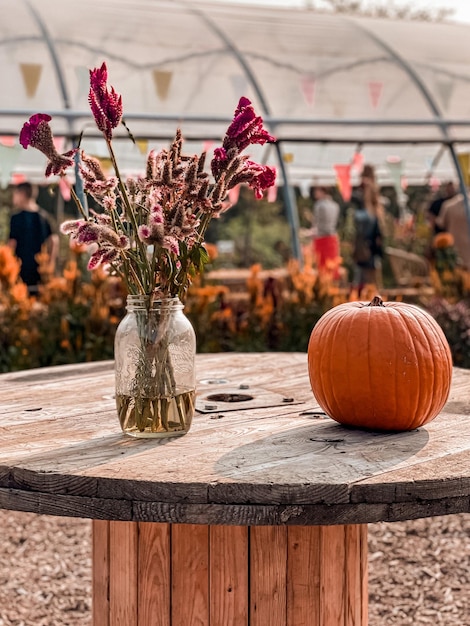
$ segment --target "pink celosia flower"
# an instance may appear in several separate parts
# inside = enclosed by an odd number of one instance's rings
[[[63,175],[66,169],[74,165],[73,157],[77,150],[71,150],[63,154],[59,154],[54,145],[52,132],[48,122],[52,119],[49,115],[39,113],[30,117],[29,121],[24,124],[19,136],[19,140],[22,146],[26,149],[30,146],[40,150],[49,160],[45,173],[46,178],[52,175]]]
[[[236,109],[234,119],[227,130],[224,145],[225,148],[230,147],[235,144],[239,152],[243,151],[247,147],[251,144],[262,144],[275,141],[275,138],[268,133],[263,127],[263,121],[261,117],[256,115],[250,100],[242,96]]]
[[[102,131],[108,141],[112,139],[112,130],[118,126],[122,118],[123,107],[122,106],[122,97],[115,90],[112,86],[108,89],[107,82],[107,67],[104,61],[101,67],[90,70],[90,80],[89,103],[98,128]]]

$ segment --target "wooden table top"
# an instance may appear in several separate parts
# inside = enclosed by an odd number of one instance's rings
[[[112,361],[25,371],[0,375],[0,508],[45,514],[116,520],[212,524],[269,525],[345,524],[400,520],[470,511],[470,370],[455,369],[450,399],[436,420],[418,430],[399,434],[364,432],[343,427],[321,413],[309,387],[306,355],[297,353],[227,354],[197,355],[198,411],[187,436],[157,440],[134,439],[121,433],[114,405],[114,377]],[[253,399],[240,402],[220,402],[214,394],[226,400],[237,394],[251,395]]]

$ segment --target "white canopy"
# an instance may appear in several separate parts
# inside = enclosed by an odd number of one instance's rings
[[[147,148],[164,146],[180,124],[188,153],[219,144],[241,94],[250,98],[279,140],[286,174],[292,183],[334,182],[334,164],[349,164],[358,148],[366,161],[376,165],[381,183],[392,180],[398,169],[412,183],[424,182],[432,174],[441,179],[456,178],[455,160],[446,146],[453,145],[456,152],[466,152],[470,144],[470,25],[452,23],[426,23],[346,17],[303,9],[281,9],[172,0],[0,0],[0,77],[0,163],[2,183],[17,171],[33,177],[43,170],[44,160],[36,151],[8,145],[7,135],[17,135],[24,121],[34,112],[52,113],[55,136],[76,137],[85,130],[84,148],[93,154],[105,154],[87,106],[88,70],[107,61],[110,82],[123,97],[126,122],[139,143],[119,142],[118,150],[127,170],[141,171]],[[250,155],[277,164],[277,149],[256,147]]]

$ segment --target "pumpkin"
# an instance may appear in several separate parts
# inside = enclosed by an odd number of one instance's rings
[[[417,428],[427,423],[437,416],[447,400],[452,376],[452,359],[449,345],[441,328],[429,314],[417,306],[401,302],[385,302],[378,295],[370,302],[351,302],[337,306],[324,314],[313,328],[308,345],[308,371],[313,394],[327,415],[345,425],[383,431],[405,431]]]

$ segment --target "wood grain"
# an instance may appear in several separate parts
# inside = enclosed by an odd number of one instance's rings
[[[109,558],[110,564],[109,568],[110,576],[109,592],[110,614],[110,626],[136,626],[138,617],[138,590],[137,586],[138,564],[138,531],[137,524],[126,522],[110,522],[109,533]]]
[[[110,565],[109,546],[109,521],[93,520],[92,525],[92,552],[93,570],[92,593],[92,617],[94,625],[111,626],[109,622],[110,603],[109,602],[109,588],[110,584],[109,569]]]
[[[204,525],[188,525],[176,524],[171,526],[172,558],[171,562],[172,580],[171,623],[175,626],[179,624],[187,626],[207,626],[209,622],[209,527]]]
[[[171,559],[170,524],[138,523],[138,578],[137,582],[138,598],[138,626],[169,626],[171,615]]]
[[[224,388],[209,381],[223,378],[231,388],[242,385],[294,398],[302,404],[232,410],[221,416],[197,414],[188,436],[163,441],[135,440],[120,433],[114,405],[114,376],[111,362],[63,366],[0,375],[0,507],[58,515],[70,515],[110,520],[239,525],[263,525],[342,524],[387,521],[470,510],[470,371],[455,369],[449,401],[435,421],[421,429],[404,434],[374,433],[343,428],[322,414],[309,388],[306,354],[231,354],[197,355],[198,393]]]
[[[288,561],[287,584],[287,624],[297,626],[315,626],[320,625],[320,582],[321,578],[320,567],[321,526],[312,526],[308,527],[288,527]]]
[[[287,529],[280,527],[270,527],[262,526],[250,528],[250,626],[286,626],[287,611]]]
[[[232,626],[248,626],[249,606],[249,569],[248,565],[249,545],[248,538],[249,528],[241,526],[210,526],[210,624],[226,624]]]

